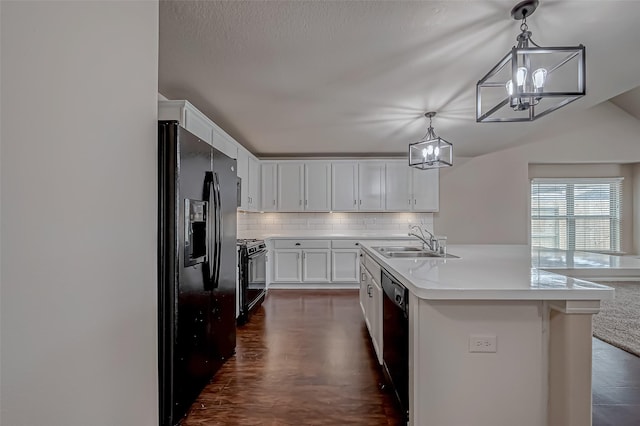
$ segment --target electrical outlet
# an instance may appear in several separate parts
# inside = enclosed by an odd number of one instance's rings
[[[469,352],[478,352],[493,353],[497,352],[497,337],[494,335],[469,335]]]

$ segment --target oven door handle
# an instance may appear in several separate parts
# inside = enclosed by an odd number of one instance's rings
[[[253,258],[267,253],[267,250],[265,249],[263,250],[262,250],[255,252],[250,255],[249,254],[249,258]]]

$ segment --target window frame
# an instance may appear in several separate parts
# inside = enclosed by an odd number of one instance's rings
[[[559,242],[553,247],[539,247],[571,251],[576,249],[576,219],[606,219],[609,223],[609,249],[603,249],[595,247],[578,249],[578,251],[587,251],[607,253],[621,253],[622,241],[621,229],[623,194],[623,177],[616,177],[598,178],[531,178],[529,186],[529,245],[533,247],[534,233],[533,224],[535,219],[557,220],[559,224],[562,219],[566,219],[566,248],[561,248]],[[575,215],[575,185],[580,184],[591,184],[597,185],[605,184],[616,185],[616,188],[610,187],[609,192],[609,215]],[[533,193],[535,184],[567,185],[564,199],[566,215],[533,215],[534,203]],[[545,238],[544,234],[535,238]]]

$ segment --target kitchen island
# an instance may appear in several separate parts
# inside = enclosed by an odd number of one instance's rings
[[[386,241],[361,241],[365,265],[373,262],[408,289],[409,362],[409,424],[424,426],[513,426],[583,426],[591,424],[591,319],[599,310],[600,301],[613,298],[613,288],[544,270],[544,257],[524,246],[506,245],[451,245],[447,250],[460,258],[387,258],[373,248],[383,246],[406,245],[406,241]],[[640,275],[640,260],[624,263],[626,274]],[[553,259],[554,270],[562,269],[557,256],[545,256]],[[376,350],[381,351],[385,343],[378,335]],[[485,348],[475,347],[480,342],[494,342]],[[376,318],[382,319],[383,313],[379,311]],[[531,267],[533,257],[537,267]]]

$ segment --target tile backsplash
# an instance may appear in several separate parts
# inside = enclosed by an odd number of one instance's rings
[[[295,235],[329,233],[352,234],[356,235],[360,233],[401,234],[407,232],[409,224],[418,224],[423,223],[426,228],[433,232],[433,214],[429,213],[296,213],[260,213],[238,212],[238,238],[259,238],[270,235]]]

